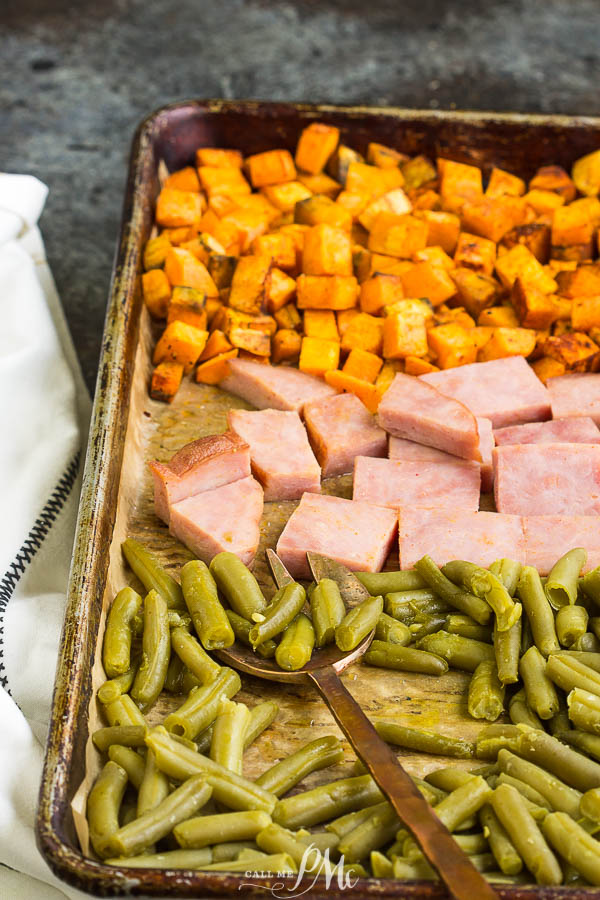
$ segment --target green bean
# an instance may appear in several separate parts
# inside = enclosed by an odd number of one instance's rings
[[[194,689],[202,686],[201,681],[185,666],[182,677],[182,693],[187,696]]]
[[[357,862],[368,857],[371,852],[378,849],[391,841],[398,829],[400,821],[397,814],[389,802],[385,801],[376,805],[369,818],[343,837],[339,845],[339,850],[345,859],[351,862]]]
[[[580,730],[570,730],[554,735],[561,741],[575,747],[600,762],[600,735],[596,735]]]
[[[587,560],[587,552],[582,548],[575,548],[570,550],[555,563],[550,572],[545,587],[545,591],[551,606],[555,609],[559,609],[564,606],[575,604],[577,599],[579,575]]]
[[[554,617],[538,573],[536,569],[530,566],[524,566],[521,572],[517,589],[517,593],[522,603],[530,625],[535,644],[544,657],[560,649],[555,627]]]
[[[431,771],[425,777],[425,781],[432,786],[447,792],[451,792],[465,783],[472,777],[472,773],[466,770],[460,769],[453,767],[444,767]]]
[[[406,727],[394,722],[382,720],[373,720],[373,724],[380,737],[387,743],[402,747],[419,752],[462,758],[471,758],[474,754],[474,744],[465,740],[431,732]]]
[[[140,816],[134,821],[122,827],[110,837],[108,845],[113,855],[127,856],[139,854],[172,831],[180,823],[187,820],[206,804],[213,790],[202,775],[189,778],[157,805]]]
[[[417,614],[428,615],[446,615],[450,608],[447,604],[438,598],[434,592],[428,588],[405,592],[389,593],[385,595],[384,608],[386,613],[401,622],[408,625],[415,621]]]
[[[582,577],[579,583],[584,595],[594,602],[597,606],[600,605],[600,566],[592,570]]]
[[[124,674],[116,676],[104,682],[99,688],[97,692],[97,696],[101,703],[106,704],[111,702],[129,691],[133,683],[138,667],[137,659]]]
[[[155,590],[162,596],[169,608],[185,610],[185,605],[180,585],[174,580],[151,553],[141,544],[141,543],[128,537],[121,545],[122,551],[130,567],[142,583],[147,592]]]
[[[359,825],[367,820],[372,812],[376,807],[377,803],[366,807],[341,815],[325,825],[325,830],[334,834],[340,839]]]
[[[343,748],[338,738],[329,734],[306,744],[268,769],[255,780],[256,784],[279,797],[291,789],[310,773],[332,765],[342,762],[344,757]]]
[[[553,735],[569,730],[570,726],[570,721],[568,715],[568,709],[565,696],[562,693],[558,695],[559,703],[559,709],[551,719],[547,720],[547,725],[549,732]]]
[[[383,596],[376,596],[367,598],[347,612],[342,621],[335,630],[335,643],[341,651],[346,652],[353,650],[376,626],[378,620],[383,610]]]
[[[600,787],[594,787],[586,791],[583,796],[580,803],[580,814],[590,819],[595,823],[600,823]]]
[[[545,720],[549,719],[559,711],[558,697],[554,685],[548,676],[547,664],[537,647],[533,646],[521,657],[519,669],[524,684],[528,705],[541,719]]]
[[[581,651],[570,649],[568,650],[561,650],[554,654],[558,657],[566,660],[573,659],[584,664],[600,674],[600,657],[597,653]]]
[[[188,631],[192,630],[191,629],[192,620],[190,616],[177,610],[169,609],[167,613],[167,619],[169,628],[181,627]]]
[[[522,656],[534,643],[533,635],[530,622],[528,617],[522,617],[521,645],[520,652]]]
[[[558,610],[555,621],[557,634],[560,644],[565,647],[569,647],[579,638],[586,633],[587,629],[589,616],[587,611],[583,606],[575,605],[565,605]]]
[[[262,614],[267,606],[266,601],[255,577],[235,554],[228,552],[221,552],[214,557],[210,564],[210,572],[219,588],[234,611],[247,620],[252,621],[255,613]]]
[[[478,857],[489,852],[489,845],[482,832],[472,834],[453,834],[454,842],[470,857]],[[410,838],[407,842],[407,851],[406,858],[412,860],[423,859],[424,855],[420,848]],[[478,865],[479,860],[475,860],[475,865]]]
[[[577,729],[591,733],[591,734],[600,735],[600,698],[597,694],[586,691],[580,688],[575,688],[567,695],[567,701],[569,712],[569,717]]]
[[[412,591],[418,590],[427,587],[421,576],[414,569],[401,571],[373,573],[369,572],[356,572],[355,575],[372,596],[376,596],[394,593]]]
[[[393,878],[403,880],[432,880],[437,878],[435,871],[424,858],[422,859],[407,860],[401,857],[395,857],[393,863]]]
[[[285,629],[280,642],[276,649],[275,656],[276,661],[281,668],[287,671],[297,671],[307,664],[312,656],[315,640],[315,634],[312,622],[305,614],[299,613]]]
[[[479,818],[492,853],[501,871],[507,875],[515,875],[522,871],[523,863],[521,858],[514,845],[490,804],[485,804],[479,812]]]
[[[181,571],[182,590],[187,608],[191,616],[197,634],[204,647],[209,650],[227,648],[234,643],[235,637],[230,623],[218,596],[217,586],[211,573],[204,562],[198,560],[194,560],[185,564]]]
[[[107,845],[110,838],[119,828],[119,811],[128,780],[127,774],[123,768],[113,761],[108,761],[103,768],[90,791],[87,802],[87,817],[89,829],[90,841],[94,850],[100,858],[109,856]]]
[[[236,858],[236,861],[254,861],[262,859],[267,857],[269,855],[258,849],[243,848],[245,849],[241,850]]]
[[[410,643],[412,637],[410,629],[403,623],[398,621],[391,616],[385,613],[381,613],[377,622],[375,629],[375,639],[381,641],[392,643],[404,646]]]
[[[440,615],[428,615],[418,614],[415,618],[414,624],[408,625],[412,640],[417,641],[426,636],[440,631],[445,628],[448,617]]]
[[[199,868],[211,863],[213,855],[211,848],[204,848],[200,850],[175,850],[151,854],[146,854],[124,858],[115,858],[103,860],[105,864],[123,867],[175,869],[186,869],[191,870]]]
[[[144,625],[142,649],[142,660],[131,689],[131,696],[143,712],[148,710],[155,702],[163,688],[169,663],[170,653],[170,637],[167,619],[167,604],[163,597],[155,590],[150,590],[144,601]]]
[[[491,799],[492,807],[514,846],[538,884],[560,884],[562,880],[562,871],[556,858],[548,846],[541,832],[517,790],[509,785],[500,785],[494,792]]]
[[[100,728],[92,734],[92,740],[97,749],[102,752],[106,752],[111,745],[116,744],[132,747],[141,747],[145,746],[145,737],[148,732],[147,726],[131,725],[125,726],[115,726]]]
[[[222,842],[255,839],[259,832],[271,823],[271,819],[268,813],[263,810],[246,810],[189,818],[185,821],[180,821],[173,830],[174,835],[180,846],[184,848],[197,849]]]
[[[600,638],[600,616],[591,616],[588,621],[588,626],[597,638]]]
[[[474,672],[480,662],[485,660],[494,661],[495,657],[494,650],[491,645],[455,634],[450,634],[444,630],[422,638],[418,643],[418,648],[435,654],[445,659],[451,667]]]
[[[573,656],[567,656],[561,653],[549,657],[546,669],[547,676],[557,685],[566,691],[578,688],[600,695],[600,673],[583,663]]]
[[[520,741],[519,754],[526,759],[536,762],[550,772],[555,774],[572,787],[582,791],[587,791],[600,784],[600,765],[566,746],[553,736],[542,732],[532,731],[523,734]]]
[[[379,851],[372,851],[369,858],[371,870],[375,878],[389,878],[393,877],[393,862],[385,855]]]
[[[136,790],[138,790],[143,779],[145,767],[145,762],[141,755],[133,749],[122,745],[116,744],[108,747],[108,753],[109,759],[121,766],[126,772],[129,780]]]
[[[132,621],[142,608],[142,597],[130,587],[124,587],[116,596],[109,610],[107,617],[103,643],[103,665],[108,679],[127,673],[131,666]]]
[[[496,760],[499,750],[504,748],[517,751],[522,731],[517,725],[502,724],[486,726],[478,734],[476,740],[476,755],[478,759]]]
[[[251,647],[250,632],[254,624],[231,610],[226,610],[226,614],[234,632],[235,638],[246,646]],[[271,658],[275,655],[277,645],[275,641],[269,640],[259,645],[255,651],[257,655],[264,659]]]
[[[183,693],[183,678],[185,667],[182,661],[177,654],[172,653],[165,681],[164,689],[170,693],[179,694]]]
[[[282,633],[294,618],[301,612],[306,600],[306,593],[302,585],[292,581],[279,589],[274,596],[272,601],[262,614],[254,614],[262,616],[259,621],[255,617],[256,624],[250,629],[250,640],[254,649],[261,644]]]
[[[527,702],[525,690],[523,688],[513,695],[509,702],[509,716],[512,722],[516,725],[522,724],[534,729],[544,730],[544,727],[540,719],[537,715],[529,706]]]
[[[491,618],[491,608],[485,601],[458,587],[440,570],[429,556],[426,555],[416,563],[415,567],[430,588],[447,604],[470,616],[480,624],[486,624]]]
[[[227,667],[222,667],[216,680],[204,686],[195,688],[184,703],[166,717],[164,723],[167,729],[175,734],[192,740],[212,724],[217,717],[220,703],[223,697],[230,699],[241,689],[241,681],[237,672]]]
[[[529,784],[545,797],[553,809],[567,812],[577,818],[581,793],[567,785],[554,775],[547,772],[542,768],[526,760],[519,757],[507,750],[499,750],[498,761],[502,771]]]
[[[486,642],[491,643],[492,639],[492,631],[490,626],[479,625],[469,616],[461,614],[452,614],[447,617],[445,630],[452,634],[458,634],[462,636]]]
[[[515,595],[520,575],[522,568],[522,564],[511,559],[507,558],[503,558],[494,562],[488,569],[501,580],[511,597]]]
[[[174,740],[161,725],[150,731],[146,739],[147,746],[155,752],[157,766],[170,778],[181,781],[197,774],[204,774],[208,783],[212,785],[214,799],[232,809],[262,809],[270,813],[274,808],[277,798],[250,780],[227,770],[222,766],[209,758],[194,751]]]
[[[521,618],[521,605],[515,602],[500,579],[489,571],[466,561],[455,560],[442,567],[442,573],[454,583],[462,586],[471,594],[487,602],[495,614],[496,625],[499,631],[506,631]]]
[[[278,713],[279,709],[278,705],[273,701],[264,701],[257,704],[249,710],[250,716],[245,730],[243,746],[245,750],[271,725]]]
[[[240,852],[244,850],[257,850],[258,846],[255,841],[232,841],[216,844],[212,849],[212,858],[214,862],[222,862],[237,859]],[[190,853],[203,851],[179,851]]]
[[[165,774],[157,767],[155,756],[152,750],[148,749],[146,755],[145,767],[142,779],[138,788],[137,809],[137,816],[140,816],[158,806],[168,795],[170,790],[168,780]]]
[[[493,642],[499,680],[503,685],[515,683],[519,680],[518,672],[523,618],[520,618],[511,628],[505,631],[499,631],[494,627]]]
[[[591,652],[596,653],[600,652],[600,642],[594,633],[587,632],[575,640],[571,646],[572,649],[579,652]]]
[[[309,827],[343,815],[348,812],[380,802],[383,798],[381,792],[369,774],[331,782],[281,800],[276,805],[272,815],[274,821],[287,828]]]
[[[288,853],[298,866],[303,866],[305,871],[317,873],[323,866],[324,862],[321,852],[314,846],[309,850],[308,846],[296,838],[292,832],[275,823],[271,822],[256,835],[256,842],[259,847],[269,853]]]
[[[104,712],[110,726],[135,726],[146,728],[146,721],[142,713],[128,694],[124,694],[111,702],[104,706]]]
[[[529,784],[502,771],[497,777],[496,784],[510,784],[517,789],[522,796],[531,803],[550,811],[552,808],[548,800],[542,794]]]
[[[473,718],[494,721],[501,715],[504,709],[504,687],[498,677],[498,673],[495,661],[485,660],[480,662],[472,676],[468,692],[468,712]]]
[[[335,834],[326,832],[311,832],[301,829],[296,832],[296,839],[309,847],[312,843],[321,853],[329,852],[336,860],[339,856],[338,851],[339,839]]]
[[[320,580],[310,594],[310,608],[315,634],[317,647],[321,647],[334,642],[336,628],[343,619],[346,611],[344,602],[338,585],[333,579],[325,578]]]
[[[374,640],[363,657],[366,663],[373,666],[404,671],[419,672],[423,674],[442,675],[448,671],[448,663],[437,654],[414,648]]]
[[[590,883],[596,886],[600,885],[600,853],[598,841],[587,833],[581,826],[567,815],[560,812],[555,812],[546,817],[543,824],[544,835],[552,846]]]
[[[241,775],[242,771],[245,732],[250,720],[250,711],[244,703],[236,703],[231,700],[223,698],[219,705],[216,719],[213,726],[210,750],[210,758],[229,770]]]
[[[196,677],[202,685],[210,684],[218,678],[221,668],[219,664],[209,656],[198,641],[183,628],[174,628],[171,632],[171,641],[173,649],[185,665]]]
[[[262,856],[257,860],[255,868],[261,873],[270,873],[276,875],[289,874],[293,874],[297,872],[296,865],[290,856],[286,853]],[[214,863],[197,868],[203,871],[211,872],[209,871],[232,873],[246,873],[253,868],[247,859],[229,861]]]

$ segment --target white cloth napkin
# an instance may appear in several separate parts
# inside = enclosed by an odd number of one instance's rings
[[[36,224],[47,196],[47,188],[33,176],[0,174],[0,535],[0,864],[0,897],[15,900],[55,900],[87,896],[55,879],[37,849],[33,830],[64,607],[90,411],[90,403]]]

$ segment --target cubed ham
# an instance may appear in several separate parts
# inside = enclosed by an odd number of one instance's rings
[[[228,423],[230,429],[249,445],[252,471],[263,487],[265,500],[287,500],[300,498],[304,492],[320,492],[320,468],[309,443],[305,429],[297,412],[266,409],[261,411],[229,410]]]
[[[353,499],[395,509],[416,506],[435,506],[477,510],[479,506],[480,488],[480,466],[478,462],[464,460],[454,457],[444,460],[400,460],[380,459],[358,456],[355,461],[353,489]]]
[[[377,425],[374,417],[355,394],[344,393],[312,402],[304,407],[304,418],[309,438],[322,469],[322,477],[352,473],[355,456],[383,457],[387,454],[387,433]]]
[[[576,547],[582,547],[587,551],[588,557],[582,571],[586,572],[600,565],[600,530],[598,526],[598,520],[595,516],[534,515],[523,517],[523,524],[525,540],[525,552],[524,561],[527,565],[534,566],[543,575],[548,574],[556,561],[569,550]]]
[[[479,460],[479,436],[475,417],[463,404],[444,395],[434,387],[413,376],[397,373],[381,401],[378,410],[378,423],[392,435],[427,445],[463,458]]]
[[[590,416],[582,416],[575,418],[558,418],[546,421],[506,427],[494,431],[495,445],[543,443],[600,443],[600,430]]]
[[[327,495],[319,495],[307,493],[289,519],[277,543],[277,553],[292,575],[299,578],[311,578],[306,556],[308,550],[330,557],[338,561],[354,571],[380,571],[387,557],[397,532],[397,513],[391,510],[365,503]]]
[[[582,416],[591,417],[600,428],[600,373],[572,373],[547,379],[547,387],[550,395],[553,419]]]
[[[493,491],[493,462],[492,457],[494,446],[494,437],[492,424],[491,420],[484,417],[476,417],[480,440],[479,446],[481,457],[481,491],[487,493]]]
[[[400,509],[399,522],[399,548],[401,569],[410,568],[427,553],[440,566],[453,559],[463,559],[487,567],[498,558],[507,557],[521,561],[524,557],[524,541],[521,517],[485,511],[454,510],[439,508],[414,508]]]
[[[493,452],[494,472],[494,492],[498,512],[519,515],[600,515],[600,444],[567,443],[563,444],[523,444],[497,446]]]
[[[170,505],[195,494],[216,488],[251,475],[249,446],[237,435],[227,432],[201,438],[186,445],[177,452],[168,463],[150,462],[149,466],[152,472],[154,481],[154,500],[156,514],[169,525]]]
[[[495,428],[526,422],[546,420],[551,417],[550,394],[522,355],[464,365],[419,376],[420,380],[436,388],[444,394],[464,404],[475,416],[489,418]]]
[[[260,536],[259,525],[263,510],[263,492],[261,486],[251,475],[220,487],[197,494],[172,505],[169,529],[172,534],[194,553],[197,558],[209,564],[213,557],[221,551],[233,551],[247,566],[252,563],[258,547]]]
[[[335,394],[336,390],[319,378],[302,372],[297,369],[281,366],[272,366],[246,359],[231,359],[228,364],[229,373],[220,383],[221,388],[242,398],[258,409],[296,410],[301,413],[305,403]]]

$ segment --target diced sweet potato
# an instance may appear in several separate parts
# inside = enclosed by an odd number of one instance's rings
[[[303,326],[305,335],[339,342],[339,334],[335,314],[332,310],[308,309],[304,311],[304,317]]]
[[[552,216],[555,210],[563,205],[565,201],[563,197],[551,191],[535,189],[529,191],[523,198],[527,205],[531,207],[538,216],[543,216],[548,214]]]
[[[430,210],[426,210],[418,212],[418,217],[422,218],[428,226],[427,245],[441,246],[446,253],[453,255],[456,249],[461,226],[459,216],[453,213],[442,211]]]
[[[383,361],[379,356],[359,348],[356,348],[351,350],[341,370],[347,374],[368,382],[374,383],[383,365]]]
[[[241,194],[247,194],[251,193],[251,188],[239,168],[232,166],[211,166],[203,165],[198,167],[198,173],[202,187],[210,197],[214,195],[222,195],[228,197],[235,197]]]
[[[519,320],[517,314],[512,306],[497,306],[483,310],[476,321],[479,326],[499,327],[519,327]]]
[[[281,184],[264,186],[261,190],[270,203],[283,213],[293,212],[296,203],[311,196],[311,191],[299,181],[289,181]]]
[[[426,356],[428,349],[426,324],[424,316],[414,312],[397,312],[386,316],[383,321],[383,356],[387,359],[402,359],[408,356]]]
[[[374,220],[369,237],[368,248],[374,252],[409,260],[414,253],[426,246],[428,229],[427,223],[408,214],[402,215],[386,212],[380,212]]]
[[[600,192],[600,150],[595,151],[580,158],[574,164],[572,170],[572,178],[577,189],[583,194],[590,197],[596,197]]]
[[[466,232],[460,232],[454,255],[454,260],[457,266],[467,267],[491,276],[496,262],[496,243],[486,238]]]
[[[345,184],[345,190],[366,192],[370,193],[373,198],[376,198],[387,192],[387,185],[382,169],[363,162],[351,162],[348,168]],[[402,184],[405,180],[398,169],[398,173]]]
[[[434,325],[434,317],[433,306],[427,298],[404,298],[384,307],[383,314],[386,316],[398,313],[402,313],[406,316],[412,316],[423,317],[427,326]]]
[[[327,383],[338,390],[346,391],[355,394],[372,413],[376,413],[383,392],[376,386],[339,370],[334,369],[326,372],[324,376]]]
[[[369,202],[365,208],[358,216],[358,220],[364,228],[370,231],[377,216],[381,212],[389,212],[398,215],[410,213],[412,209],[412,204],[402,188],[397,188],[384,194]]]
[[[427,330],[427,339],[429,347],[433,354],[436,364],[442,369],[450,368],[475,362],[477,357],[477,351],[475,343],[468,329],[456,323],[447,323]]]
[[[182,248],[174,247],[168,252],[165,262],[165,272],[170,283],[173,287],[177,286],[192,287],[204,293],[206,297],[219,297],[219,292],[205,265],[201,262],[190,252]]]
[[[301,335],[296,331],[292,329],[279,329],[272,338],[272,361],[276,364],[283,361],[288,361],[293,362],[297,360],[300,354],[302,339]]]
[[[174,321],[166,327],[155,348],[152,362],[157,365],[165,361],[173,361],[183,365],[184,373],[190,372],[205,347],[208,337],[208,332],[197,328],[180,321]]]
[[[320,276],[303,274],[299,276],[296,283],[297,287],[297,304],[299,309],[331,309],[336,310],[354,307],[358,301],[359,287],[355,276]]]
[[[529,186],[530,190],[535,189],[551,191],[563,197],[565,203],[569,203],[576,198],[576,189],[575,185],[567,173],[562,167],[555,165],[541,167],[530,181]]]
[[[252,186],[258,188],[269,185],[278,184],[296,179],[296,170],[293,159],[288,150],[282,149],[278,150],[272,150],[250,156],[245,161]]]
[[[210,274],[218,289],[230,288],[233,276],[238,260],[236,256],[213,253],[209,258],[207,266]]]
[[[164,187],[160,192],[157,201],[155,217],[158,225],[169,227],[196,226],[201,217],[203,210],[203,197],[197,192]]]
[[[557,289],[557,282],[547,274],[541,264],[524,244],[517,244],[496,260],[496,272],[502,284],[507,288],[511,288],[516,278],[520,277],[524,283],[534,285],[539,290],[545,293],[554,293]]]
[[[358,244],[354,244],[352,251],[352,260],[354,273],[359,283],[361,284],[370,277],[371,271],[371,264],[372,256],[371,252],[364,247]]]
[[[253,207],[237,206],[223,217],[219,227],[227,226],[235,230],[236,239],[241,253],[247,253],[256,238],[264,234],[269,226],[269,214],[267,210]],[[219,235],[219,229],[215,229],[215,236]]]
[[[548,379],[562,375],[566,372],[566,368],[565,364],[549,356],[542,356],[531,364],[533,369],[540,380],[545,384],[547,384]]]
[[[511,198],[482,196],[475,201],[465,202],[461,210],[462,226],[467,232],[485,237],[497,243],[511,228],[522,222],[516,221],[517,218],[524,219],[525,204],[520,215],[514,205],[515,198]]]
[[[573,271],[567,271],[559,272],[556,277],[559,293],[563,296],[570,298],[582,296],[595,296],[600,295],[600,265],[596,264],[592,265],[583,265],[579,266]]]
[[[170,174],[163,184],[163,188],[171,188],[185,191],[200,192],[201,188],[196,169],[192,166],[188,166]]]
[[[185,241],[180,244],[181,248],[189,251],[207,267],[212,253],[216,253],[221,254],[225,254],[225,249],[222,245],[213,235],[206,232],[202,232],[189,241]]]
[[[345,186],[349,167],[352,162],[365,162],[364,157],[354,149],[339,143],[337,148],[331,156],[326,166],[327,171],[331,177],[337,181],[341,185]]]
[[[324,173],[315,174],[315,175],[302,172],[298,174],[298,180],[314,195],[324,196],[333,201],[339,195],[342,186],[335,180]]]
[[[360,311],[355,308],[349,308],[351,309],[341,310],[336,312],[336,318],[338,330],[340,337],[343,337],[348,326],[359,313]]]
[[[523,282],[520,278],[516,278],[511,293],[511,301],[522,326],[526,328],[545,329],[549,327],[556,318],[556,306],[552,295],[543,293],[533,285]]]
[[[200,363],[226,352],[232,349],[232,345],[224,333],[220,329],[215,329],[210,334],[204,349],[199,358]]]
[[[498,197],[507,195],[512,196],[522,196],[525,192],[525,182],[520,178],[504,170],[494,167],[492,170],[485,193],[489,197]]]
[[[287,271],[291,271],[295,269],[296,263],[296,250],[293,238],[289,235],[273,232],[256,237],[252,243],[251,248],[253,255],[266,256],[270,256],[273,262],[273,265]]]
[[[410,359],[419,363],[425,361],[415,357],[407,357],[406,361],[385,361],[375,381],[375,385],[381,396],[388,389],[394,379],[397,371],[402,371],[404,364]],[[412,372],[411,374],[421,374],[421,372]]]
[[[207,324],[207,316],[205,307],[206,299],[203,293],[194,288],[177,286],[173,289],[167,312],[167,325],[176,320],[183,322],[205,331]]]
[[[196,149],[196,167],[206,166],[222,168],[232,167],[235,168],[241,168],[243,164],[243,157],[240,151],[229,149],[215,148],[206,147]]]
[[[142,276],[142,290],[144,301],[150,313],[154,318],[161,319],[166,317],[171,293],[171,286],[168,278],[164,271],[158,267],[145,272]]]
[[[412,203],[414,210],[428,210],[441,211],[441,198],[438,192],[430,188],[420,188],[407,191],[407,195]]]
[[[401,259],[391,256],[368,251],[370,252],[370,267],[369,276],[377,274],[387,274],[398,275],[402,274],[412,266],[412,261],[407,259]]]
[[[545,355],[550,357],[564,364],[567,369],[572,368],[584,362],[598,352],[600,348],[586,333],[571,331],[558,336],[554,335],[548,337],[544,343],[543,348]]]
[[[552,245],[563,246],[588,243],[591,239],[593,232],[593,224],[590,220],[586,210],[574,205],[568,205],[556,209],[553,216],[552,233]]]
[[[299,312],[294,304],[289,303],[282,307],[281,309],[274,311],[274,318],[279,329],[283,328],[295,330],[300,329],[302,322]]]
[[[445,269],[430,262],[419,262],[401,276],[402,285],[405,295],[415,297],[427,297],[434,306],[441,304],[456,294],[456,285]]]
[[[473,328],[470,331],[471,336],[475,344],[477,351],[481,350],[486,343],[490,340],[495,329],[491,326],[482,325],[478,325]]]
[[[576,331],[589,331],[590,329],[600,327],[600,296],[590,297],[578,297],[573,300],[571,315],[572,328]]]
[[[433,372],[440,371],[439,367],[435,365],[428,360],[420,357],[412,356],[407,356],[404,361],[404,370],[406,374],[417,376]]]
[[[483,194],[481,170],[477,167],[438,157],[438,170],[440,177],[440,192],[444,208],[449,211],[458,212],[466,201],[474,201]]]
[[[427,262],[446,270],[448,272],[453,271],[456,267],[454,260],[445,252],[441,246],[432,245],[418,251],[413,256],[414,263],[421,262]]]
[[[342,339],[342,350],[350,351],[356,347],[377,355],[381,355],[383,335],[384,320],[365,313],[360,313],[354,317],[345,330]]]
[[[385,274],[376,274],[362,282],[360,290],[360,306],[362,311],[376,315],[380,314],[384,307],[392,304],[404,297],[404,293],[400,276]]]
[[[324,223],[350,231],[352,227],[352,216],[348,211],[323,194],[316,194],[296,203],[294,214],[295,223],[312,226]]]
[[[523,244],[529,249],[539,262],[543,264],[547,263],[550,255],[550,248],[551,242],[550,238],[551,232],[550,226],[534,223],[520,225],[513,228],[503,236],[501,244],[509,249],[518,244]]]
[[[529,356],[534,350],[536,343],[536,332],[532,329],[505,327],[498,327],[493,329],[491,337],[479,351],[477,357],[479,361],[485,361],[512,356]]]
[[[163,402],[171,403],[180,385],[183,376],[184,368],[181,363],[170,361],[166,361],[159,364],[154,370],[152,374],[150,389],[150,395],[152,399]]]
[[[286,273],[274,266],[271,270],[271,280],[267,292],[266,303],[267,311],[272,314],[283,307],[293,299],[296,293],[296,281]]]
[[[419,155],[410,159],[401,165],[401,170],[405,180],[406,187],[412,189],[417,189],[436,180],[437,178],[437,170],[431,161],[423,155]]]
[[[198,365],[195,374],[195,378],[196,382],[213,385],[218,384],[224,379],[229,372],[228,361],[229,360],[237,357],[239,352],[236,348],[213,357],[209,360]]]
[[[166,256],[172,245],[166,234],[162,234],[152,239],[148,240],[144,248],[143,259],[144,269],[147,271],[153,269],[163,267]]]
[[[318,375],[322,375],[330,369],[336,369],[339,363],[340,347],[339,342],[313,337],[308,337],[304,336],[302,340],[299,363],[299,369],[307,374]]]
[[[558,246],[553,244],[551,251],[555,258],[566,261],[587,262],[591,262],[595,254],[594,240],[591,240],[583,244],[574,244]]]
[[[181,226],[172,228],[168,227],[163,229],[160,236],[166,238],[172,246],[177,246],[191,239],[196,235],[199,224],[194,226]]]
[[[390,147],[374,142],[368,144],[367,153],[367,162],[381,168],[396,168],[402,163],[408,161],[408,157]]]
[[[301,134],[296,149],[295,162],[298,169],[311,174],[318,174],[324,169],[329,159],[335,151],[339,140],[339,129],[333,126],[315,122],[306,127]]]
[[[323,223],[310,228],[305,235],[303,257],[303,272],[308,275],[334,275],[353,276],[352,253],[352,245],[348,232],[336,227]]]
[[[366,208],[371,202],[371,195],[364,192],[353,192],[344,190],[340,192],[335,201],[337,205],[341,206],[351,214],[354,224]]]
[[[490,307],[496,302],[499,292],[499,286],[496,280],[490,276],[466,267],[455,267],[451,273],[451,277],[455,285],[458,298],[460,302],[471,315],[476,319],[484,309]]]
[[[266,310],[271,277],[272,263],[271,256],[266,255],[255,255],[243,256],[239,260],[232,279],[229,305],[233,308],[248,314],[258,314]]]
[[[249,327],[244,327],[234,326],[228,330],[228,337],[232,345],[241,351],[245,351],[255,356],[266,357],[270,356],[271,350],[271,339],[269,334]]]
[[[455,307],[451,308],[442,303],[434,312],[434,324],[437,325],[449,323],[456,323],[468,329],[475,327],[475,321],[471,315],[469,315],[463,307]]]

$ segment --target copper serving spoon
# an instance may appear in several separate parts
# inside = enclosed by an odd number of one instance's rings
[[[400,820],[416,840],[430,864],[436,869],[454,900],[497,900],[497,894],[473,865],[425,800],[390,748],[381,738],[365,714],[341,681],[340,674],[366,652],[373,638],[373,631],[352,651],[344,654],[334,644],[318,650],[301,670],[283,671],[274,660],[259,658],[251,649],[237,644],[228,649],[213,652],[234,668],[259,678],[286,683],[311,684],[316,687],[358,756],[394,808]],[[315,581],[328,576],[337,581],[347,606],[353,606],[370,595],[350,570],[328,558],[310,552],[306,554]],[[267,549],[267,561],[278,588],[294,580],[274,551]]]

